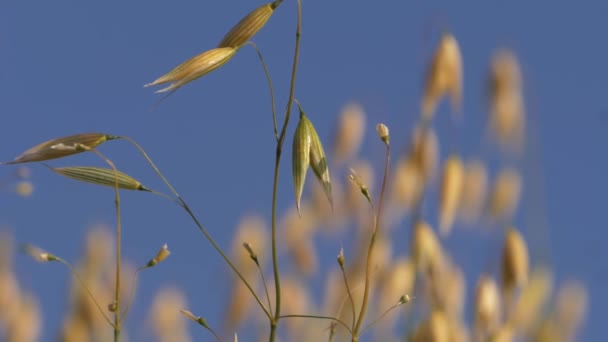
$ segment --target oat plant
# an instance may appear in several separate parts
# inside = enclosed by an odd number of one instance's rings
[[[218,44],[183,62],[144,87],[166,85],[157,93],[165,93],[163,100],[184,86],[226,65],[245,46],[253,47],[263,68],[270,96],[275,149],[269,233],[272,280],[268,282],[262,259],[268,255],[262,223],[243,226],[235,246],[246,258],[232,258],[219,246],[185,199],[176,190],[137,141],[128,136],[100,133],[83,133],[42,142],[5,164],[43,163],[51,172],[82,182],[113,188],[116,215],[114,296],[110,303],[99,302],[78,270],[59,256],[29,245],[23,250],[40,262],[59,262],[67,267],[113,332],[114,341],[120,341],[124,320],[132,306],[135,293],[135,280],[126,298],[121,295],[121,191],[133,191],[160,196],[181,207],[238,279],[241,291],[236,299],[253,298],[268,331],[263,336],[272,342],[279,339],[279,326],[287,326],[290,338],[306,340],[319,337],[310,331],[323,326],[326,339],[344,338],[356,342],[369,332],[377,340],[389,339],[397,323],[394,312],[401,309],[400,324],[405,329],[396,338],[414,341],[511,341],[517,336],[548,341],[560,335],[574,337],[585,308],[584,303],[574,307],[567,304],[568,297],[574,297],[586,304],[586,291],[577,283],[561,288],[554,305],[550,307],[551,275],[543,265],[531,263],[526,240],[512,222],[524,187],[517,164],[505,161],[493,179],[482,157],[465,158],[455,145],[450,146],[447,158],[440,160],[438,139],[434,127],[437,120],[465,121],[462,108],[464,67],[459,43],[449,31],[442,34],[424,75],[419,120],[410,141],[395,163],[391,163],[391,142],[401,142],[400,137],[391,137],[387,124],[376,124],[376,133],[384,149],[379,192],[374,189],[374,165],[363,160],[354,161],[365,130],[363,109],[350,106],[342,117],[331,150],[325,147],[314,124],[315,119],[296,98],[296,89],[302,28],[302,1],[298,0],[292,68],[285,108],[281,115],[277,114],[275,92],[269,68],[252,38],[264,28],[283,2],[278,0],[262,5],[250,12],[228,31]],[[487,86],[489,119],[488,129],[499,153],[518,159],[525,145],[525,116],[521,76],[515,55],[503,48],[491,60]],[[326,308],[316,311],[311,304],[305,286],[288,274],[279,274],[280,244],[285,243],[299,273],[307,275],[315,272],[313,234],[320,225],[339,225],[334,222],[354,222],[359,227],[354,248],[341,247],[337,255],[337,265],[327,276]],[[480,223],[496,226],[504,236],[501,254],[496,256],[498,267],[480,274],[472,304],[473,317],[465,317],[466,284],[463,271],[441,242],[459,225]],[[125,142],[135,148],[166,186],[164,192],[149,188],[122,170],[100,150],[108,142]],[[299,113],[291,143],[291,173],[295,198],[293,210],[280,219],[277,207],[279,179],[289,124],[293,125],[292,110]],[[82,153],[94,153],[107,167],[81,166],[54,167],[49,163],[58,158],[73,158]],[[406,255],[394,256],[391,233],[407,217],[408,245]],[[183,307],[180,314],[208,331],[219,342],[221,334],[202,317]],[[134,270],[134,280],[145,270],[155,266],[170,255],[169,248],[164,244],[155,256]],[[314,175],[311,200],[303,196],[309,168]],[[440,105],[447,97],[452,117],[436,115]],[[437,201],[437,215],[427,213],[424,209],[433,200]],[[335,173],[339,165],[347,162],[351,167],[347,174]],[[297,322],[307,319],[318,321],[303,329]],[[239,312],[234,320],[237,326],[246,314]],[[435,183],[439,186],[436,198],[431,190]],[[431,220],[437,220],[437,230],[433,229]],[[256,288],[257,280],[261,280],[262,290]],[[351,182],[342,187],[342,180]]]

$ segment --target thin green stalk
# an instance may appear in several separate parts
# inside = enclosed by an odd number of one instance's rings
[[[216,341],[221,342],[221,340],[219,336],[210,326],[206,325],[207,326],[204,326],[214,337],[216,340]]]
[[[335,329],[337,325],[336,324],[335,322],[332,322],[329,327],[330,331],[328,339],[328,342],[333,342],[333,339],[335,335],[336,329]]]
[[[370,323],[365,326],[361,331],[362,333],[364,332],[371,327],[381,320],[393,310],[397,307],[405,303],[402,302],[400,301],[396,303],[389,308],[382,314],[376,319]]]
[[[340,268],[342,272],[344,283],[347,291],[347,295],[349,299],[351,304],[352,320],[352,324],[351,328],[354,329],[354,326],[356,322],[356,317],[354,300],[350,288],[345,270],[343,264],[340,264]]]
[[[308,318],[321,319],[330,320],[335,322],[341,325],[345,328],[351,333],[352,333],[352,331],[348,325],[339,319],[334,317],[327,316],[313,315],[289,314],[291,315],[285,315],[278,317],[281,318]]]
[[[188,213],[195,223],[199,229],[216,250],[228,264],[246,286],[252,294],[257,302],[269,319],[272,317],[268,311],[265,307],[260,299],[257,295],[254,290],[241,273],[231,261],[228,257],[221,249],[207,231],[200,223],[197,218],[186,203],[183,201],[181,207]]]
[[[374,227],[368,251],[366,266],[364,293],[362,304],[356,324],[352,334],[352,342],[358,341],[358,335],[367,309],[369,298],[370,281],[372,257],[376,239],[380,224],[384,197],[388,175],[390,160],[390,146],[387,142],[386,147],[386,153],[384,173],[378,207],[377,218],[375,221]]]
[[[280,319],[281,301],[281,295],[280,278],[278,266],[278,257],[276,233],[277,229],[276,218],[277,206],[278,184],[280,164],[282,149],[291,113],[295,92],[295,86],[299,56],[301,33],[301,25],[302,11],[301,0],[297,0],[297,20],[296,37],[294,55],[294,60],[292,70],[290,92],[288,100],[283,124],[279,138],[277,142],[273,183],[272,207],[271,212],[271,235],[272,251],[273,269],[275,284],[275,310],[274,317],[270,323],[270,330],[269,342],[275,342],[277,326]]]
[[[186,202],[178,193],[157,167],[142,147],[133,139],[127,136],[118,136],[117,138],[126,140],[135,146],[160,178],[167,186],[177,199],[176,203],[188,213],[198,228],[230,267],[236,274],[248,289],[269,319],[273,317],[268,311],[249,283],[221,249],[208,232],[199,221]]]
[[[100,312],[106,321],[110,326],[114,327],[114,324],[106,314],[105,311],[98,302],[84,281],[70,263],[56,256],[56,260],[66,266],[84,289],[89,297],[94,303],[99,312]]]
[[[268,303],[268,309],[270,313],[271,317],[272,315],[272,307],[270,299],[270,297],[266,280],[264,274],[263,270],[262,270],[260,265],[258,261],[256,261],[256,264],[261,276],[262,281]]]
[[[121,222],[120,199],[118,183],[118,170],[112,161],[97,150],[81,144],[78,147],[84,150],[93,152],[99,156],[103,160],[113,169],[115,177],[115,205],[117,221],[116,238],[116,263],[115,296],[114,303],[112,304],[114,313],[114,342],[120,341],[121,327],[121,293],[120,289],[121,283]]]
[[[275,101],[274,90],[269,70],[261,53],[261,52],[255,43],[251,41],[247,43],[254,47],[256,51],[260,61],[264,69],[265,74],[269,87],[270,94],[271,100],[272,115],[273,119],[274,134],[277,141],[278,141],[279,137],[278,129],[277,124],[277,118],[276,114]]]
[[[135,271],[135,272],[133,276],[133,283],[131,288],[129,301],[126,306],[122,314],[122,320],[124,320],[128,313],[133,302],[134,298],[134,294],[138,278],[139,272],[150,267],[150,266],[145,265],[140,267]]]

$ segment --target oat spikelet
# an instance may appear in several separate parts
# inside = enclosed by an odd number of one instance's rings
[[[312,169],[317,179],[320,183],[330,204],[333,208],[332,188],[327,160],[325,154],[321,141],[312,123],[307,117],[299,103],[297,103],[300,113],[300,120],[294,134],[292,158],[292,170],[296,200],[296,207],[300,212],[300,201],[304,185],[308,166]]]
[[[176,90],[184,85],[209,73],[217,69],[225,64],[234,56],[238,49],[233,47],[223,47],[209,50],[191,58],[173,69],[168,73],[160,77],[151,83],[144,85],[146,87],[158,85],[173,82],[170,86],[157,91],[156,93],[166,92]]]
[[[32,342],[39,341],[42,328],[42,317],[38,303],[29,295],[22,295],[20,299],[19,309],[9,325],[6,328],[6,342]]]
[[[437,238],[432,229],[428,224],[422,221],[418,221],[415,225],[412,240],[412,245],[411,249],[412,253],[412,257],[418,271],[424,272],[430,268],[435,268],[442,264],[442,249],[438,239]]]
[[[425,121],[432,119],[435,110],[442,97],[446,94],[450,95],[450,100],[453,112],[459,112],[462,100],[462,81],[463,83],[462,59],[459,45],[454,36],[449,33],[444,33],[433,56],[427,71],[426,76],[421,108],[422,116]]]
[[[474,312],[475,316],[475,324],[480,333],[480,337],[490,332],[495,330],[500,321],[502,308],[501,303],[501,296],[496,281],[488,275],[483,275],[479,278],[475,294]]]
[[[361,105],[353,102],[344,106],[341,110],[338,120],[336,129],[334,133],[333,144],[333,154],[334,162],[338,165],[353,158],[359,151],[365,133],[366,119],[365,111]]]
[[[445,313],[439,310],[435,310],[430,315],[415,331],[412,341],[417,342],[450,342],[452,334],[450,327],[450,323]]]
[[[436,175],[439,163],[439,157],[440,153],[439,148],[439,141],[436,133],[432,128],[428,127],[424,128],[420,127],[416,127],[414,131],[410,148],[409,155],[410,160],[418,167],[421,175],[426,183],[430,182],[434,177]]]
[[[234,281],[232,287],[228,302],[226,306],[227,313],[226,311],[224,322],[224,328],[226,331],[233,330],[241,324],[247,317],[252,308],[255,303],[254,300],[246,286],[240,281]],[[259,281],[255,280],[249,283],[255,287]]]
[[[523,95],[519,92],[507,92],[493,98],[491,103],[490,130],[500,146],[506,151],[511,151],[515,152],[520,151],[524,143],[525,125],[525,113]]]
[[[284,1],[282,0],[265,4],[257,8],[248,14],[228,32],[217,46],[219,48],[226,47],[239,48],[252,38],[257,32],[263,28],[273,14],[275,9]]]
[[[502,258],[502,264],[501,268],[503,288],[507,290],[511,290],[525,285],[528,279],[529,267],[529,260],[527,244],[519,232],[513,228],[507,230],[503,247]]]
[[[29,149],[17,157],[13,161],[1,163],[4,164],[15,164],[50,160],[64,157],[84,152],[87,149],[79,148],[81,146],[92,149],[109,140],[115,139],[118,137],[100,133],[83,133],[55,139],[44,142]]]
[[[48,168],[54,172],[63,176],[80,181],[109,187],[117,187],[120,189],[146,191],[151,191],[138,181],[125,173],[108,168],[92,167],[79,166],[73,167],[64,167],[54,168],[47,165]]]
[[[521,292],[508,319],[515,329],[529,334],[542,318],[543,312],[551,296],[553,285],[553,277],[550,271],[546,269],[539,268],[533,270],[530,275],[529,280]]]
[[[282,306],[282,311],[286,314],[297,314],[303,312],[311,312],[314,308],[312,304],[313,302],[307,290],[301,282],[291,277],[286,277],[281,280],[281,291],[289,295],[285,296]],[[302,336],[306,328],[310,323],[303,320],[294,319],[285,321],[290,335],[295,340],[302,340],[297,336]]]
[[[501,327],[495,332],[494,332],[489,340],[489,341],[494,342],[511,342],[515,341],[515,333],[513,329],[510,325],[506,324]]]
[[[390,197],[392,205],[399,211],[403,211],[408,212],[412,210],[419,199],[424,188],[424,180],[419,168],[417,167],[416,163],[409,159],[405,159],[398,162],[392,177],[390,189]]]
[[[525,120],[525,115],[522,85],[522,78],[518,62],[514,54],[510,51],[506,49],[500,49],[494,55],[491,62],[488,88],[489,88],[488,94],[490,107],[490,128],[500,146],[507,150],[512,149],[520,149],[523,143]]]
[[[361,215],[364,211],[364,206],[367,206],[372,201],[371,192],[373,191],[374,171],[373,167],[369,161],[361,160],[353,163],[351,169],[349,176],[349,179],[353,186],[347,186],[345,193],[347,207],[353,215]]]
[[[180,341],[186,342],[191,341],[186,324],[188,323],[183,318],[179,310],[187,305],[185,297],[181,291],[174,288],[163,288],[156,295],[150,313],[150,318],[154,332],[160,342]]]
[[[459,157],[455,155],[451,155],[445,162],[442,178],[440,193],[439,224],[439,231],[442,236],[447,236],[451,230],[458,207],[464,180],[464,167]]]
[[[492,188],[489,201],[489,214],[492,219],[496,221],[505,221],[510,219],[514,213],[518,205],[521,196],[522,186],[522,182],[520,174],[516,169],[507,168],[500,171]]]
[[[466,163],[465,168],[464,180],[459,202],[459,217],[465,222],[470,224],[474,223],[480,218],[487,195],[488,187],[488,178],[486,166],[481,160],[471,160]]]
[[[555,318],[560,328],[562,335],[573,341],[576,340],[576,335],[581,326],[587,310],[588,302],[588,294],[584,285],[577,281],[570,280],[559,289],[557,296],[555,308]]]
[[[389,268],[379,284],[379,295],[377,309],[377,316],[379,316],[395,303],[399,297],[413,292],[416,271],[413,262],[405,257],[401,257],[390,264]],[[398,317],[397,315],[392,315],[386,317],[378,323],[378,329],[385,330],[392,329]]]
[[[463,271],[456,264],[449,264],[444,266],[440,273],[438,278],[440,281],[435,283],[439,300],[440,298],[442,310],[452,319],[456,319],[461,317],[463,313],[466,300],[466,279]]]
[[[290,253],[292,256],[295,267],[297,271],[301,274],[305,276],[310,276],[316,273],[319,267],[319,263],[316,250],[313,243],[312,239],[308,238],[309,239],[301,240],[297,243],[290,245],[289,248]]]

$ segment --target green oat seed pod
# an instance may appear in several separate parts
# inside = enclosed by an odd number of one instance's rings
[[[117,184],[119,189],[146,191],[152,191],[145,187],[138,181],[132,177],[122,172],[107,168],[78,166],[76,167],[66,167],[54,168],[47,165],[47,167],[57,174],[80,181],[114,188]]]
[[[275,9],[284,1],[282,0],[264,4],[252,11],[244,17],[226,34],[218,45],[218,47],[229,47],[238,48],[243,45],[263,28],[273,14]]]
[[[300,212],[300,200],[303,189],[308,166],[310,166],[321,184],[330,204],[333,209],[333,204],[331,183],[327,160],[325,154],[321,141],[312,123],[306,116],[300,104],[296,102],[300,112],[300,119],[294,136],[293,151],[293,170],[294,184],[296,196],[296,207]]]
[[[155,92],[157,93],[167,92],[176,90],[184,85],[209,73],[219,68],[229,61],[235,54],[238,49],[233,47],[222,47],[209,50],[189,59],[176,67],[166,74],[160,77],[151,83],[144,85],[146,87],[172,82],[169,86]]]

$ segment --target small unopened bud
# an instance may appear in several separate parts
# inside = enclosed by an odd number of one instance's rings
[[[195,316],[193,313],[188,310],[182,309],[180,309],[180,312],[186,317],[194,322],[195,322],[208,329],[210,329],[205,319],[205,318],[199,316]]]
[[[108,311],[112,312],[116,312],[117,310],[117,303],[115,302],[111,302],[113,303],[108,304],[107,309],[108,307]]]
[[[338,264],[339,264],[342,269],[344,266],[345,259],[344,256],[343,248],[341,248],[337,257]]]
[[[381,140],[388,146],[389,144],[389,130],[387,126],[381,123],[376,126],[376,128],[377,132]]]
[[[193,313],[188,310],[182,309],[180,309],[180,312],[189,319],[195,322],[197,322],[198,318]]]
[[[250,244],[244,241],[243,246],[249,254],[250,258],[257,264],[258,262],[258,258],[257,254],[252,248]]]
[[[407,295],[402,295],[399,300],[399,304],[405,304],[409,303],[411,299],[413,299],[414,298],[406,294]]]
[[[164,244],[161,248],[157,253],[155,257],[148,262],[147,267],[152,267],[166,259],[170,254],[167,244]]]
[[[60,259],[54,255],[47,252],[35,246],[31,245],[27,245],[23,247],[24,252],[30,256],[34,259],[39,262],[44,262],[57,261]]]
[[[350,169],[349,180],[360,189],[361,193],[364,195],[370,204],[372,203],[371,196],[367,187],[363,182],[363,180],[357,174],[353,169]]]

